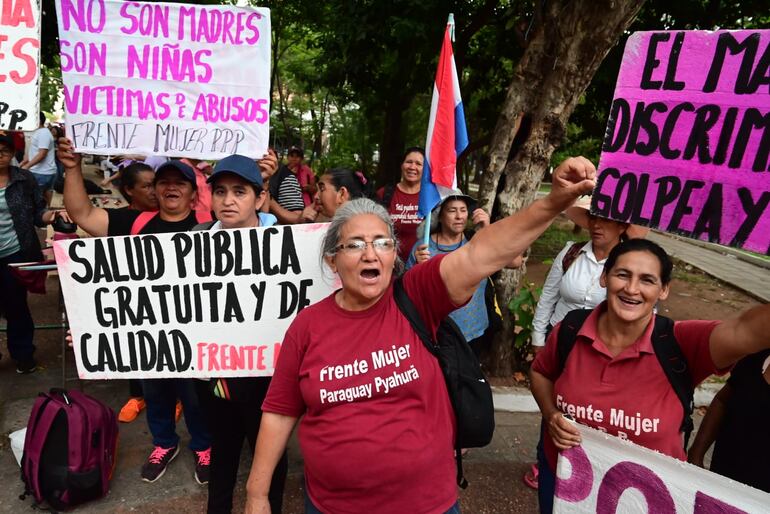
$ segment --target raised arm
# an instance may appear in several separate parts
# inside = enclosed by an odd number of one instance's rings
[[[744,356],[755,353],[770,347],[770,304],[760,305],[745,311],[737,317],[725,321],[714,328],[709,339],[710,351],[713,362],[718,369],[722,369],[732,365]]]
[[[551,191],[546,198],[536,201],[527,207],[479,231],[468,244],[450,254],[442,260],[440,271],[452,301],[458,304],[465,302],[473,293],[481,280],[501,269],[528,248],[531,244],[550,224],[558,214],[573,203],[576,198],[591,191],[595,184],[596,170],[592,163],[583,157],[568,158],[554,171]]]
[[[64,192],[64,202],[67,212],[72,220],[85,231],[94,236],[108,236],[109,218],[105,209],[93,206],[86,192],[83,180],[80,155],[75,153],[69,140],[61,138],[58,144],[58,156],[65,169]]]
[[[268,412],[264,412],[261,421],[253,461],[246,488],[247,492],[247,501],[244,513],[251,514],[270,514],[270,507],[268,501],[268,494],[274,470],[278,462],[286,448],[289,438],[298,418]]]

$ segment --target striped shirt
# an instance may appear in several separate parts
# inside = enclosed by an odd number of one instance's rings
[[[302,211],[305,207],[302,195],[302,191],[299,183],[295,175],[290,173],[285,175],[278,188],[277,202],[285,209],[291,211]]]

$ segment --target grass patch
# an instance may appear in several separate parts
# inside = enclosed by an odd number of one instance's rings
[[[565,228],[554,223],[531,245],[531,257],[536,260],[541,262],[547,259],[553,259],[564,247],[568,241],[586,240],[586,236],[582,233],[575,234],[571,228]]]
[[[674,267],[672,277],[679,280],[692,284],[701,285],[715,285],[718,283],[711,276],[687,263],[678,259],[673,259],[674,263]]]

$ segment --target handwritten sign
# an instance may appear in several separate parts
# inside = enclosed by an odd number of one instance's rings
[[[644,512],[660,514],[693,513],[709,514],[713,513],[738,514],[767,512],[770,501],[770,494],[733,481],[711,472],[584,426],[580,426],[582,445],[560,453],[558,461],[554,513],[587,513]]]
[[[39,0],[0,0],[0,129],[15,130],[33,130],[39,127],[39,87],[40,25],[40,11]]]
[[[55,254],[73,338],[73,345],[80,377],[85,379],[232,376],[271,376],[284,334],[296,312],[332,293],[333,280],[329,271],[325,277],[320,264],[319,251],[326,224],[230,230],[199,231],[151,235],[81,239],[55,242]]]
[[[770,255],[770,69],[770,30],[751,31],[720,31],[636,32],[627,41],[601,154],[598,182],[593,195],[592,212],[598,215]]]
[[[217,159],[236,153],[255,158],[261,157],[267,148],[269,131],[270,21],[269,10],[263,8],[152,3],[111,0],[62,0],[56,3],[59,28],[61,61],[68,134],[78,151],[107,155],[127,153]]]

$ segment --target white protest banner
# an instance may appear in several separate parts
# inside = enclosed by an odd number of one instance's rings
[[[767,513],[770,506],[770,494],[744,485],[698,467],[661,454],[630,442],[581,425],[582,445],[560,453],[558,463],[554,513],[590,513],[594,514],[629,513],[682,514],[687,513],[714,514]]]
[[[335,276],[321,269],[319,253],[327,224],[315,224],[231,230],[196,231],[164,234],[80,239],[55,242],[54,248],[80,377],[86,379],[233,376],[271,376],[285,331],[297,312],[332,293]]]
[[[41,18],[39,0],[0,0],[0,129],[13,130],[35,130],[39,125],[39,70]]]
[[[136,2],[112,0],[61,0],[56,3],[58,19],[67,131],[77,151],[103,155],[126,154],[161,155],[215,160],[236,153],[254,158],[262,157],[268,145],[269,117],[270,40],[271,36],[270,11],[264,8]]]

